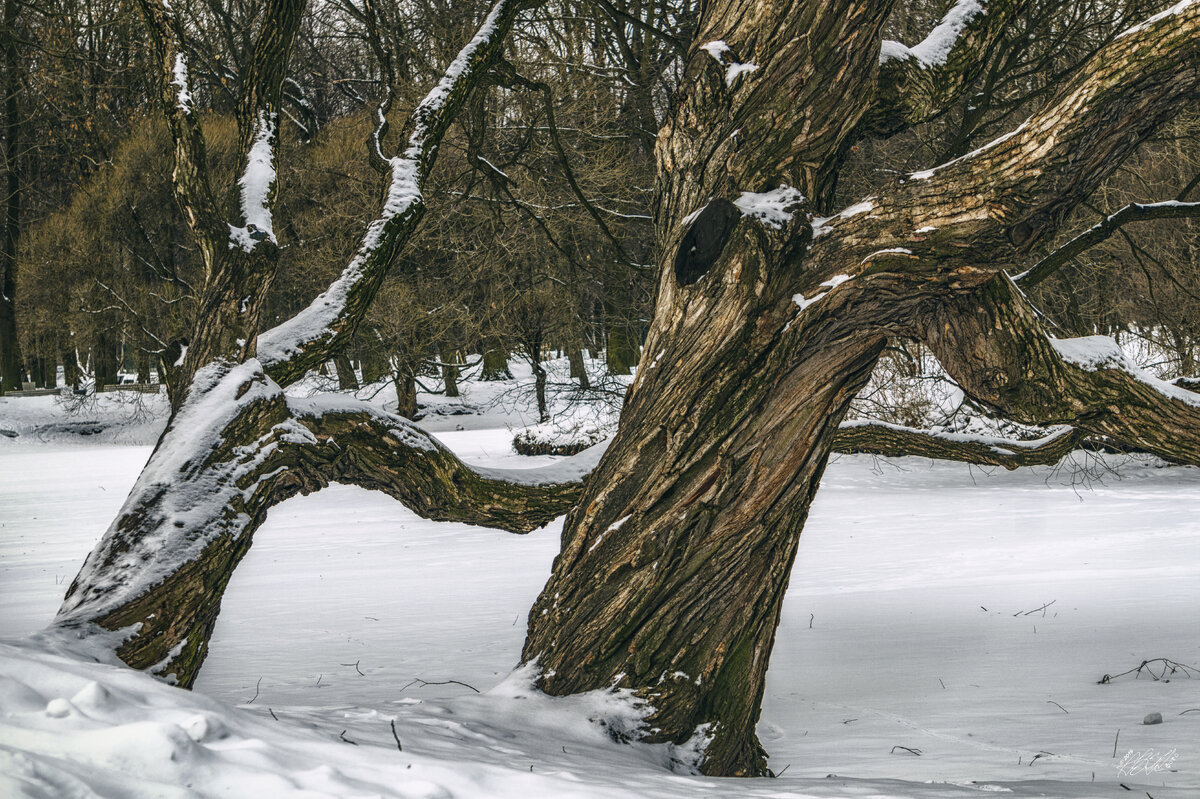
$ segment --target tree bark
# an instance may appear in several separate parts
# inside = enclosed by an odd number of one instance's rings
[[[1071,371],[1050,393],[1068,395],[1066,404],[1035,396],[1045,411],[1083,402],[1074,414],[1035,413],[1039,423],[1078,423],[1081,428],[1166,453],[1167,437],[1184,435],[1194,442],[1173,448],[1190,458],[1197,439],[1194,404],[1130,375],[1122,362],[1096,371],[1055,365],[1019,381],[1024,367],[1017,345],[1052,363],[1053,347],[1033,341],[1036,320],[1007,301],[993,276],[1056,226],[1124,157],[1200,87],[1200,5],[1148,22],[1100,53],[1022,127],[965,158],[898,182],[889,192],[822,219],[845,146],[874,102],[879,31],[890,4],[845,2],[746,3],[727,0],[705,5],[675,111],[658,139],[660,285],[643,365],[628,396],[617,436],[564,526],[562,551],[531,614],[523,659],[541,668],[540,686],[554,694],[624,686],[647,703],[646,740],[701,744],[700,771],[715,775],[762,775],[768,771],[754,728],[778,614],[801,528],[847,404],[866,380],[888,335],[922,335],[968,392],[999,408],[1028,403],[1028,391],[1009,397],[1005,384],[1040,386],[1057,371]],[[1100,400],[1084,401],[1093,388],[1109,400],[1150,406],[1146,414],[1096,414]],[[1160,413],[1169,420],[1164,435],[1147,428]],[[1021,320],[1015,339],[996,333]],[[963,318],[980,304],[986,308],[968,325]]]
[[[352,362],[347,354],[343,353],[338,353],[333,360],[336,368],[339,387],[342,390],[357,390],[359,386]]]
[[[590,389],[590,380],[586,368],[585,361],[583,355],[583,349],[580,343],[576,342],[569,345],[567,351],[570,367],[570,376],[578,380],[581,389],[585,391]]]

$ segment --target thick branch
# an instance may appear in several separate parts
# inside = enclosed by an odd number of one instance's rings
[[[85,563],[68,592],[56,623],[63,625],[93,624],[130,633],[117,654],[133,667],[172,671],[183,685],[190,685],[200,667],[225,585],[270,508],[293,495],[311,493],[335,481],[383,491],[426,518],[492,526],[525,533],[564,513],[578,498],[582,480],[604,448],[576,456],[565,469],[504,472],[471,469],[430,436],[402,418],[345,398],[330,401],[288,399],[253,360],[236,366],[214,362],[198,373],[186,403],[179,409],[118,516]]]
[[[842,423],[834,437],[833,451],[845,454],[862,453],[892,457],[915,456],[985,465],[1001,466],[1010,470],[1026,466],[1055,464],[1080,445],[1083,437],[1080,431],[1068,426],[1060,427],[1035,440],[1019,440],[968,434],[938,433],[874,421],[853,421]]]
[[[1037,263],[1034,267],[1013,279],[1027,289],[1040,283],[1084,251],[1105,241],[1127,223],[1173,218],[1200,218],[1200,202],[1188,203],[1175,201],[1147,204],[1130,203],[1104,219],[1083,233],[1073,238]]]
[[[801,273],[797,288],[804,291],[840,272],[850,278],[865,277],[874,293],[884,292],[905,304],[893,308],[893,319],[915,308],[915,301],[972,289],[1015,262],[1040,239],[1056,230],[1066,215],[1098,186],[1137,146],[1177,113],[1179,106],[1200,96],[1200,2],[1185,0],[1171,10],[1130,29],[1089,59],[1044,108],[1011,132],[961,158],[935,168],[910,175],[883,199],[872,198],[813,226],[812,259],[831,265],[822,275]]]
[[[1007,277],[1000,275],[976,292],[945,304],[932,314],[924,338],[946,370],[973,399],[1022,424],[1072,424],[1086,434],[1103,437],[1115,446],[1152,453],[1172,462],[1200,465],[1200,394],[1155,378],[1137,367],[1110,338],[1097,336],[1057,340],[1045,335],[1035,311]]]
[[[300,314],[259,336],[258,355],[271,377],[284,386],[300,378],[308,370],[326,360],[352,336],[398,252],[410,240],[426,210],[422,187],[433,165],[444,133],[465,104],[470,93],[502,55],[506,37],[517,15],[528,5],[518,0],[498,0],[471,41],[459,52],[439,82],[413,111],[408,122],[411,132],[403,155],[389,158],[390,179],[381,215],[369,224],[354,258],[334,283]]]
[[[885,41],[881,49],[879,74],[874,100],[859,126],[858,134],[886,137],[935,118],[948,110],[952,104],[966,92],[987,65],[988,56],[1012,22],[1027,10],[1031,4],[1025,0],[958,0],[924,41],[910,48],[893,41]]]

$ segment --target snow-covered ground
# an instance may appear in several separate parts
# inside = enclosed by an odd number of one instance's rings
[[[195,692],[179,691],[140,673],[63,654],[59,641],[33,635],[50,620],[78,566],[118,509],[148,454],[159,423],[140,417],[112,427],[115,408],[92,409],[98,431],[44,430],[63,413],[49,398],[0,399],[0,426],[21,435],[0,440],[0,638],[0,797],[963,797],[994,791],[1020,797],[1197,797],[1200,789],[1200,675],[1097,681],[1158,657],[1200,666],[1200,470],[1116,461],[1082,484],[1071,469],[1003,472],[926,461],[839,457],[830,465],[802,540],[769,675],[760,733],[778,780],[721,780],[672,772],[670,748],[616,744],[593,719],[635,724],[623,698],[601,695],[553,699],[533,692],[517,664],[527,613],[556,555],[561,521],[527,536],[419,519],[388,497],[341,485],[275,508],[229,587],[208,658]],[[513,455],[510,429],[530,422],[527,406],[483,403],[500,389],[471,385],[458,413],[448,399],[434,402],[424,423],[466,460],[486,466],[535,466],[555,460]],[[1152,712],[1162,713],[1160,726],[1141,723]]]

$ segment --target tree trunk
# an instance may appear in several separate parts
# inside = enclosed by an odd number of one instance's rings
[[[65,338],[66,343],[60,347],[60,356],[64,369],[64,383],[66,387],[76,391],[80,387],[81,377],[78,360],[78,355],[73,346],[70,338]]]
[[[585,391],[590,390],[590,380],[586,370],[586,364],[583,355],[582,345],[578,343],[572,343],[567,350],[570,367],[570,376],[575,379],[579,380],[580,388]]]
[[[346,353],[342,352],[333,357],[340,390],[357,390],[359,386],[353,365],[349,357]]]
[[[489,338],[484,341],[483,366],[481,378],[484,381],[495,381],[512,380],[512,375],[508,366],[508,352],[499,339]]]
[[[742,235],[729,244],[734,253],[694,286],[679,286],[672,270],[666,270],[646,351],[655,353],[652,364],[641,368],[626,401],[618,434],[565,525],[562,547],[551,578],[531,612],[523,660],[538,660],[545,691],[564,694],[616,685],[633,688],[654,710],[646,720],[649,741],[682,743],[696,736],[710,739],[700,767],[709,774],[754,775],[766,773],[764,753],[754,733],[774,632],[801,530],[841,419],[848,404],[869,377],[885,338],[826,320],[812,327],[798,321],[791,337],[773,335],[794,308],[790,290],[773,280],[754,233],[744,221]]]
[[[411,371],[407,369],[394,371],[392,377],[397,397],[397,414],[408,419],[416,419],[418,415],[417,394],[416,380]]]
[[[147,346],[143,346],[137,350],[136,358],[137,364],[137,382],[143,384],[147,384],[151,383],[151,355],[147,347],[149,344],[147,341]]]
[[[547,372],[540,362],[536,360],[531,360],[532,368],[535,379],[535,393],[539,416],[539,423],[545,423],[550,420],[546,395]]]
[[[441,349],[440,354],[442,364],[441,368],[445,394],[449,398],[458,398],[460,394],[458,386],[460,371],[458,365],[458,353],[445,349]]]
[[[118,383],[118,370],[120,359],[120,344],[118,334],[106,330],[100,332],[95,342],[93,370],[95,381],[95,391],[100,392],[106,386]]]
[[[386,377],[388,373],[387,362],[374,347],[365,347],[360,351],[361,357],[360,361],[364,384],[371,385]]]
[[[20,137],[21,127],[19,97],[21,86],[17,45],[16,21],[21,5],[17,0],[5,0],[3,29],[0,33],[0,55],[3,59],[4,82],[3,121],[3,164],[6,174],[6,189],[4,201],[4,224],[3,241],[0,247],[0,392],[22,389],[21,359],[15,314],[17,245],[20,231],[22,192],[18,160],[21,146]]]
[[[636,365],[638,358],[636,340],[628,326],[624,322],[616,321],[609,324],[608,328],[606,358],[606,363],[609,374],[616,375],[629,375],[632,371],[632,367]]]

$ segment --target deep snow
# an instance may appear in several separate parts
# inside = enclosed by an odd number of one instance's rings
[[[517,664],[528,609],[549,572],[562,522],[526,536],[419,519],[386,496],[340,485],[276,508],[232,581],[196,692],[181,692],[139,673],[55,654],[52,640],[26,639],[0,645],[0,796],[425,796],[429,797],[966,796],[995,791],[1019,797],[1200,796],[1200,711],[1200,678],[1096,680],[1158,657],[1199,665],[1200,470],[1126,461],[1082,484],[1070,469],[989,470],[909,459],[886,462],[855,455],[832,462],[805,531],[775,648],[759,732],[779,780],[718,780],[671,772],[669,748],[614,744],[592,717],[632,724],[628,701],[603,695],[554,700],[531,692]],[[143,423],[116,435],[0,438],[0,636],[16,640],[49,622],[82,560],[119,507],[148,454],[155,426]],[[442,441],[475,465],[504,468],[544,465],[556,460],[513,455],[503,412],[469,416],[431,415],[426,421]],[[47,398],[0,400],[0,427],[22,428],[51,412]],[[1129,752],[1161,756],[1170,769],[1124,775],[1117,768]],[[1140,723],[1150,711],[1163,714],[1161,726]]]

